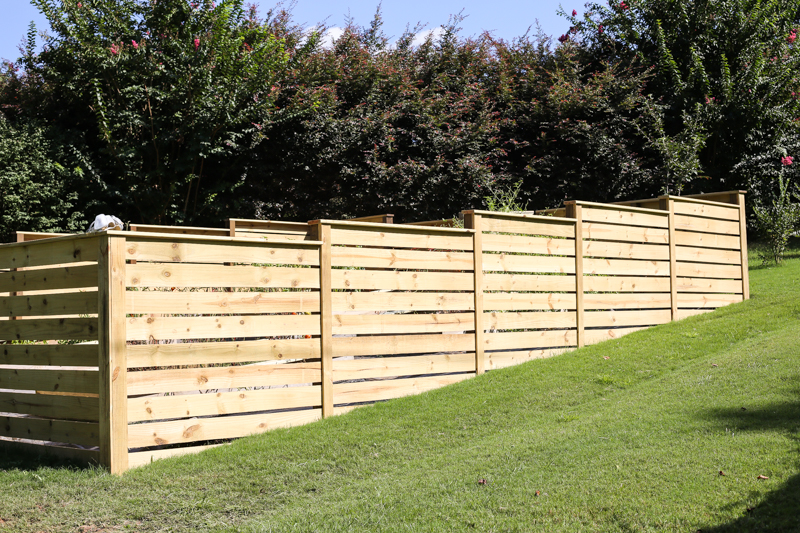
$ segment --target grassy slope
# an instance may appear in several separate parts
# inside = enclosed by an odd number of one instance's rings
[[[82,526],[135,530],[366,531],[742,531],[800,531],[800,323],[800,257],[779,268],[751,271],[751,301],[543,361],[537,361],[425,394],[371,407],[305,427],[274,431],[196,456],[163,461],[116,478],[99,471],[52,467],[0,455],[0,531],[73,531]]]

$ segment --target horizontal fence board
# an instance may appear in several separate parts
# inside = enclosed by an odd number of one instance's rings
[[[534,253],[535,254],[556,255],[575,256],[575,246],[574,239],[513,235],[496,234],[490,233],[484,233],[482,237],[482,248],[484,252]]]
[[[576,312],[492,312],[490,313],[484,313],[483,326],[484,330],[525,329],[566,328],[575,328],[577,324]]]
[[[97,265],[82,265],[78,266],[61,266],[54,268],[0,272],[0,293],[30,291],[67,289],[78,288],[97,287],[98,281],[98,270]]]
[[[668,213],[658,214],[616,209],[612,208],[589,207],[584,205],[582,208],[582,217],[584,221],[598,222],[658,228],[668,228]]]
[[[374,314],[358,315],[334,314],[332,318],[332,330],[334,334],[412,334],[463,331],[464,330],[474,330],[474,313],[434,313],[430,314]]]
[[[539,310],[554,310],[567,309],[572,310],[576,309],[576,297],[574,293],[570,294],[566,293],[528,293],[499,292],[495,293],[483,293],[483,309],[486,311],[516,311]]]
[[[558,349],[527,350],[519,351],[485,352],[485,365],[487,370],[494,370],[516,365],[532,360],[548,358],[564,353],[565,349],[556,348]]]
[[[689,215],[703,217],[716,218],[726,220],[739,221],[739,209],[738,205],[732,205],[728,207],[717,205],[713,205],[696,202],[687,202],[676,199],[673,203],[674,207],[674,213],[682,215]]]
[[[714,308],[708,308],[704,309],[679,309],[677,315],[678,320],[694,316],[711,312],[715,310]]]
[[[675,231],[675,241],[677,246],[691,246],[724,249],[740,250],[740,237],[737,235],[721,235],[700,233],[689,231]]]
[[[680,292],[685,292],[722,293],[730,293],[741,294],[743,289],[741,280],[721,280],[702,278],[691,278],[677,277],[677,290]]]
[[[481,230],[484,232],[494,232],[555,237],[574,238],[575,234],[574,221],[567,221],[555,219],[552,222],[539,219],[534,219],[526,220],[522,217],[514,218],[502,218],[489,215],[481,215]]]
[[[199,453],[206,450],[227,445],[228,443],[218,443],[220,444],[203,445],[164,449],[133,452],[128,453],[128,469],[136,468],[148,465],[158,460],[183,456],[184,455]]]
[[[52,315],[79,315],[98,314],[98,295],[96,290],[93,291],[58,294],[13,296],[5,297],[0,297],[0,316],[20,317],[29,316],[38,317]]]
[[[611,308],[626,309],[669,308],[671,305],[670,293],[622,293],[614,294],[592,293],[584,295],[584,306],[586,310]]]
[[[0,436],[16,438],[20,438],[72,444],[84,446],[99,446],[99,424],[90,422],[69,421],[22,417],[0,416]]]
[[[515,272],[538,273],[562,273],[575,274],[575,257],[517,255],[505,253],[484,253],[482,256],[483,270],[489,272]]]
[[[575,330],[555,330],[549,331],[505,332],[485,334],[485,350],[509,350],[532,349],[558,347],[571,347],[577,345],[577,335]]]
[[[287,221],[248,219],[229,219],[234,223],[237,235],[240,230],[246,230],[256,232],[279,233],[305,233],[309,231],[310,226],[307,222]]]
[[[28,394],[0,392],[0,412],[21,414],[47,418],[85,421],[90,422],[99,422],[99,397],[62,395]]]
[[[552,291],[559,292],[576,290],[576,281],[574,275],[540,275],[518,274],[492,274],[491,273],[483,275],[483,291],[543,291],[547,292]]]
[[[675,221],[675,228],[678,230],[686,230],[690,231],[728,235],[739,235],[740,227],[738,220],[734,221],[711,219],[693,216],[681,215],[676,214],[674,217]]]
[[[259,361],[274,360],[307,359],[320,357],[320,338],[303,339],[286,339],[218,342],[199,342],[168,344],[129,345],[127,349],[127,367],[132,368],[210,364],[242,363]]]
[[[650,261],[644,260],[610,259],[584,258],[583,263],[584,274],[589,275],[614,275],[637,276],[669,276],[669,271],[670,265],[669,261]]]
[[[617,339],[628,334],[647,329],[647,327],[628,327],[630,328],[625,328],[586,330],[584,336],[586,345],[594,344],[608,340]]]
[[[676,246],[676,253],[677,261],[682,262],[695,262],[725,264],[733,264],[739,266],[741,263],[741,253],[737,250],[724,250],[692,247]]]
[[[585,327],[612,327],[635,326],[647,326],[667,323],[671,321],[671,309],[657,310],[613,311],[589,311],[585,313]]]
[[[321,386],[308,386],[273,389],[246,390],[200,394],[132,398],[128,398],[128,421],[132,422],[244,413],[261,411],[319,406],[321,401]]]
[[[151,313],[170,314],[250,314],[296,312],[320,312],[320,297],[318,291],[308,292],[302,291],[263,291],[229,292],[224,291],[210,292],[156,291],[126,291],[126,314],[147,314]]]
[[[34,369],[8,368],[0,368],[0,389],[28,390],[67,393],[99,394],[99,373],[95,370]]]
[[[319,268],[309,268],[238,266],[231,266],[173,263],[139,263],[126,266],[126,283],[128,287],[243,287],[319,289]]]
[[[337,405],[349,403],[370,402],[387,400],[421,393],[459,382],[474,377],[474,373],[462,374],[390,380],[369,381],[354,383],[342,383],[333,385],[333,396]]]
[[[669,243],[669,233],[668,229],[617,225],[593,222],[583,222],[583,239],[590,239],[614,241],[650,243]]]
[[[308,246],[296,247],[289,245],[268,245],[262,242],[253,244],[237,242],[229,244],[222,244],[211,242],[204,243],[195,241],[165,240],[156,240],[152,239],[138,240],[130,236],[126,242],[126,259],[157,262],[210,263],[225,263],[234,258],[236,263],[278,264],[319,266],[319,250]]]
[[[350,270],[333,269],[331,273],[333,289],[349,289],[372,290],[380,289],[399,290],[459,291],[472,291],[474,287],[473,275],[468,273],[422,272]]]
[[[625,276],[585,276],[583,279],[584,291],[589,292],[670,292],[670,279],[667,277],[647,277]]]
[[[24,365],[98,367],[99,349],[98,344],[77,344],[73,345],[59,344],[24,344],[20,345],[0,345],[0,364],[7,365]]]
[[[474,295],[470,293],[396,292],[381,292],[335,292],[331,294],[333,313],[337,314],[348,311],[443,311],[474,310]]]
[[[0,340],[96,340],[98,336],[98,318],[48,318],[46,319],[33,319],[6,321],[0,331]]]
[[[284,315],[249,315],[202,317],[185,317],[157,316],[134,318],[128,318],[126,330],[127,340],[153,340],[258,337],[296,335],[320,335],[320,319],[318,315]]]
[[[726,265],[698,263],[678,262],[676,272],[679,277],[713,278],[722,279],[734,279],[741,278],[742,272],[740,265]]]
[[[309,240],[307,234],[299,233],[284,233],[266,232],[244,231],[240,231],[236,230],[236,237],[253,239],[265,243],[275,243],[304,241]]]
[[[435,354],[416,356],[392,357],[378,357],[366,359],[335,360],[333,364],[333,381],[362,379],[383,378],[399,376],[405,376],[462,372],[473,372],[475,368],[475,353],[458,353],[456,354]],[[339,399],[334,397],[335,402]]]
[[[5,450],[9,452],[17,452],[57,458],[75,462],[81,464],[93,466],[99,464],[99,450],[95,449],[94,450],[63,446],[43,445],[36,443],[30,443],[22,441],[13,441],[0,439],[0,450]]]
[[[669,260],[669,246],[662,244],[647,244],[625,243],[598,241],[583,241],[583,256],[588,257],[624,259]]]
[[[294,363],[181,369],[132,371],[127,373],[129,395],[150,394],[155,393],[225,389],[311,383],[320,382],[320,362],[307,363]]]
[[[352,267],[407,269],[448,270],[462,270],[471,271],[473,267],[473,258],[471,252],[460,252],[413,250],[332,246],[331,251],[331,264],[335,267]]]
[[[128,445],[132,448],[222,439],[237,438],[264,432],[272,429],[306,424],[321,419],[321,409],[299,411],[250,415],[209,418],[134,424],[128,426]]]
[[[364,226],[357,229],[344,229],[334,225],[331,230],[331,244],[336,245],[363,246],[373,246],[387,248],[409,248],[471,251],[473,247],[473,240],[471,232],[465,231],[461,233],[453,231],[446,234],[424,234],[425,227],[421,227],[421,231],[414,231],[407,228],[394,228],[388,224],[377,227]]]
[[[438,351],[470,351],[475,349],[475,337],[473,332],[468,334],[458,334],[398,335],[363,336],[359,337],[333,337],[332,342],[333,357],[352,356],[388,355],[396,355],[416,353],[428,353],[438,347]]]
[[[0,245],[0,269],[19,268],[48,265],[59,265],[80,262],[97,262],[99,250],[99,236],[79,237],[64,237],[42,240],[22,245],[13,244],[4,246]]]
[[[217,236],[228,237],[230,232],[228,228],[213,228],[203,227],[181,226],[160,225],[138,224],[130,224],[130,232],[166,233],[203,236]]]
[[[678,293],[678,308],[716,308],[743,301],[742,294],[712,294]]]

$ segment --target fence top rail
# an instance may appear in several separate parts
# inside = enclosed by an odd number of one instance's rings
[[[737,205],[730,202],[715,200],[704,199],[707,198],[716,198],[733,195],[734,194],[745,194],[748,192],[744,190],[733,190],[729,191],[724,191],[709,193],[704,193],[680,196],[670,195],[665,195],[654,198],[639,199],[616,202],[613,202],[614,205],[628,205],[642,203],[647,203],[656,202],[660,199],[667,198],[673,199],[690,200],[702,202],[707,202],[711,205],[720,205],[724,206]]]
[[[76,240],[96,237],[102,234],[100,233],[88,233],[86,234],[57,234],[53,237],[31,240],[20,242],[4,243],[0,243],[0,248],[5,249],[9,249],[14,247],[37,246],[46,246],[50,245],[54,242],[61,242],[74,239]]]
[[[130,224],[130,231],[138,233],[142,232],[157,233],[196,234],[194,235],[228,235],[230,229],[224,228],[217,228],[182,226],[158,225],[136,224]]]
[[[311,221],[308,224],[321,224],[333,226],[339,226],[369,229],[377,229],[394,232],[409,231],[423,233],[458,234],[468,234],[475,233],[474,229],[440,227],[436,226],[425,226],[406,224],[392,224],[365,222],[361,222],[346,220],[333,220],[324,219]]]
[[[270,241],[270,235],[265,235],[259,239],[254,239],[250,237],[231,237],[208,235],[140,232],[130,232],[113,230],[106,232],[110,235],[124,237],[129,241],[148,240],[207,242],[212,242],[216,243],[225,242],[255,246],[262,244],[268,244],[272,246],[294,247],[298,246],[311,247],[322,246],[322,241],[306,240],[289,241],[283,240]]]
[[[246,230],[249,229],[273,229],[286,231],[287,230],[295,230],[299,232],[305,231],[308,227],[310,223],[295,221],[277,221],[273,220],[243,219],[231,218],[227,220],[234,225],[236,229]]]
[[[15,234],[16,238],[16,242],[28,242],[51,238],[78,235],[75,233],[61,233],[39,232],[20,231],[16,231]]]
[[[571,205],[571,204],[594,208],[642,213],[663,216],[668,216],[669,212],[664,210],[627,206],[629,205],[611,204],[582,201],[573,201],[564,201],[565,205]],[[656,198],[655,201],[659,201]]]
[[[705,205],[721,207],[732,209],[738,209],[738,205],[736,204],[715,201],[699,199],[686,196],[677,196],[670,195],[658,197],[660,199],[668,199],[676,201]]]
[[[495,218],[501,218],[519,220],[546,222],[567,225],[575,225],[575,219],[566,217],[555,217],[539,215],[523,214],[510,213],[490,211],[480,210],[469,210],[467,211],[462,211],[463,214],[472,214],[484,216],[489,216]]]

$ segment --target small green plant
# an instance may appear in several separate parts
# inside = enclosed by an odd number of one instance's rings
[[[777,198],[773,199],[770,205],[754,205],[754,221],[757,230],[764,240],[765,248],[758,253],[761,260],[765,263],[781,264],[789,238],[800,224],[800,204],[792,202],[792,197],[800,201],[800,197],[796,191],[790,191],[788,182],[781,173],[779,177],[779,193]]]
[[[525,211],[527,208],[527,202],[523,206],[520,202],[519,196],[523,181],[521,180],[512,185],[506,186],[499,185],[493,187],[489,187],[490,195],[484,197],[488,210],[499,212],[510,212]]]

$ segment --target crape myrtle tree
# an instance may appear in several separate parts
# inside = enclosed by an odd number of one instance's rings
[[[45,117],[51,127],[74,132],[84,145],[74,147],[93,162],[94,191],[103,197],[103,209],[134,221],[156,223],[180,223],[219,219],[230,214],[231,205],[218,199],[221,192],[230,193],[241,181],[234,162],[258,140],[255,123],[273,103],[273,79],[289,60],[281,38],[254,22],[240,0],[199,0],[195,2],[164,0],[32,0],[47,17],[54,32],[40,54],[27,53],[23,59],[28,92],[25,113]]]

